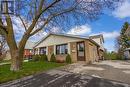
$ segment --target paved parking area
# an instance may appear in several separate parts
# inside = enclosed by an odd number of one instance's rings
[[[28,76],[29,77],[24,77],[24,78],[13,81],[8,82],[6,83],[0,84],[0,87],[130,87],[130,75],[129,71],[130,69],[130,65],[128,62],[116,61],[102,61],[104,62],[96,63],[91,65],[87,65],[84,63],[76,63],[69,65],[61,67],[57,69],[49,70],[51,71],[44,72],[40,74]],[[126,71],[128,72],[123,72]]]
[[[130,87],[130,85],[122,83],[109,80],[108,80],[101,78],[94,77],[86,75],[76,74],[64,71],[58,70],[52,70],[50,71],[36,75],[32,76],[30,76],[17,80],[2,84],[0,84],[0,87]]]
[[[96,63],[89,65],[84,64],[86,63],[76,63],[66,66],[63,68],[62,68],[63,70],[75,73],[85,74],[91,76],[101,78],[112,80],[113,80],[126,83],[130,84],[130,62],[128,61],[104,61]]]

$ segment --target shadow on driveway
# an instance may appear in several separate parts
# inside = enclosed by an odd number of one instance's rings
[[[50,70],[50,71],[35,75],[30,76],[17,80],[6,83],[0,84],[0,87],[130,87],[130,85],[126,84],[113,81],[100,78],[98,78],[90,76],[85,75],[77,74],[72,73],[60,70],[53,69],[55,70]]]

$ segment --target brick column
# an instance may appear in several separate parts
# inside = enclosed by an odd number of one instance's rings
[[[85,40],[85,51],[86,63],[89,63],[90,59],[89,60],[90,56],[90,52],[89,41],[87,40]]]
[[[73,62],[77,62],[77,51],[76,42],[71,42],[70,45],[70,53],[72,61]]]
[[[50,61],[51,56],[54,52],[54,46],[48,46],[48,53],[47,57],[48,55],[48,60]]]

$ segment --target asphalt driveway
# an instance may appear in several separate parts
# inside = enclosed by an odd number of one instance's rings
[[[113,81],[100,78],[90,76],[86,75],[76,74],[64,71],[58,70],[52,70],[50,71],[36,75],[32,76],[30,76],[17,80],[2,84],[0,84],[0,87],[130,87],[130,85],[118,82]]]
[[[82,63],[77,63],[66,66],[63,68],[62,69],[66,71],[70,71],[69,72],[82,74],[85,75],[83,74],[99,78],[110,79],[108,80],[113,80],[121,82],[130,84],[130,62],[128,61],[103,61],[101,62],[96,63],[89,65],[84,64],[86,63],[80,62]]]
[[[91,65],[87,65],[84,63],[77,63],[69,65],[45,72],[41,73],[42,74],[33,75],[20,79],[13,81],[1,84],[0,83],[0,87],[130,87],[130,74],[129,72],[130,64],[126,62],[118,61],[102,61],[104,62],[96,63]]]

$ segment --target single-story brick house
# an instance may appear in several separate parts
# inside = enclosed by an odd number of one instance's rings
[[[57,34],[51,33],[46,36],[46,37],[41,40],[34,46],[35,54],[46,54],[48,56],[48,60],[50,60],[51,55],[54,53],[55,56],[57,61],[61,61],[61,62],[65,61],[66,55],[69,54],[70,54],[72,61],[73,62],[82,61],[86,61],[86,63],[95,62],[93,61],[98,61],[100,56],[99,55],[99,51],[100,45],[96,42],[88,37],[83,37],[74,35],[64,34]]]

